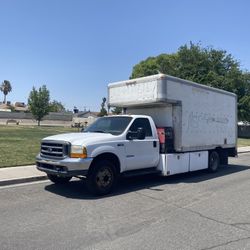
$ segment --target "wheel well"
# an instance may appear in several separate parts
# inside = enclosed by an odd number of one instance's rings
[[[223,154],[229,150],[227,148],[217,147],[213,150],[210,151],[218,151],[216,152],[220,155]]]
[[[222,147],[216,147],[214,150],[218,152],[218,153],[222,151],[223,150]]]
[[[228,163],[228,158],[229,154],[228,153],[228,149],[222,148],[223,147],[218,147],[213,151],[215,151],[219,154],[220,160],[220,164],[225,165],[229,164]],[[210,152],[212,152],[211,150]]]
[[[119,174],[120,172],[120,163],[119,159],[115,154],[111,153],[103,153],[99,155],[94,158],[91,164],[90,169],[90,171],[92,167],[95,163],[95,162],[103,160],[107,160],[112,162],[116,168]]]
[[[226,150],[221,147],[216,147],[216,148],[209,150],[209,153],[211,153],[211,152],[216,151],[219,155],[224,151]]]

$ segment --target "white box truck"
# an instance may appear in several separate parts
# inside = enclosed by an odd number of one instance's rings
[[[120,176],[128,176],[142,174],[160,174],[165,176],[192,171],[204,169],[214,172],[218,169],[219,165],[227,165],[228,157],[237,155],[236,147],[237,137],[237,98],[235,94],[163,74],[145,77],[108,84],[108,100],[109,106],[123,108],[123,115],[109,116],[100,118],[81,133],[74,133],[51,136],[43,139],[41,145],[41,151],[37,157],[37,168],[47,173],[49,179],[55,183],[66,183],[73,177],[86,178],[87,187],[93,192],[100,195],[109,193],[115,186]]]

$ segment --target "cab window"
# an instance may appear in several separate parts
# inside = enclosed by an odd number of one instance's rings
[[[138,128],[144,128],[146,133],[146,137],[148,137],[152,136],[152,131],[149,120],[146,118],[137,118],[132,124],[129,130],[132,132],[137,132]]]

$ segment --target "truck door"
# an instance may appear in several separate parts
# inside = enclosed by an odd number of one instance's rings
[[[146,131],[146,135],[145,139],[141,140],[137,139],[130,140],[126,140],[125,146],[126,152],[126,170],[133,170],[152,167],[156,167],[158,163],[159,159],[159,144],[157,140],[153,137],[152,130],[149,120],[146,118],[139,118],[135,119],[131,126],[129,130],[136,133],[138,129],[138,128],[142,128]]]

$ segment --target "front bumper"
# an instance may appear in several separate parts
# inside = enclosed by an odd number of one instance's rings
[[[39,170],[47,173],[48,174],[53,174],[61,176],[74,176],[83,175],[83,176],[87,175],[88,171],[89,168],[93,159],[94,158],[83,158],[85,159],[79,158],[68,158],[58,160],[41,157],[40,153],[36,158],[36,163],[38,171]]]

